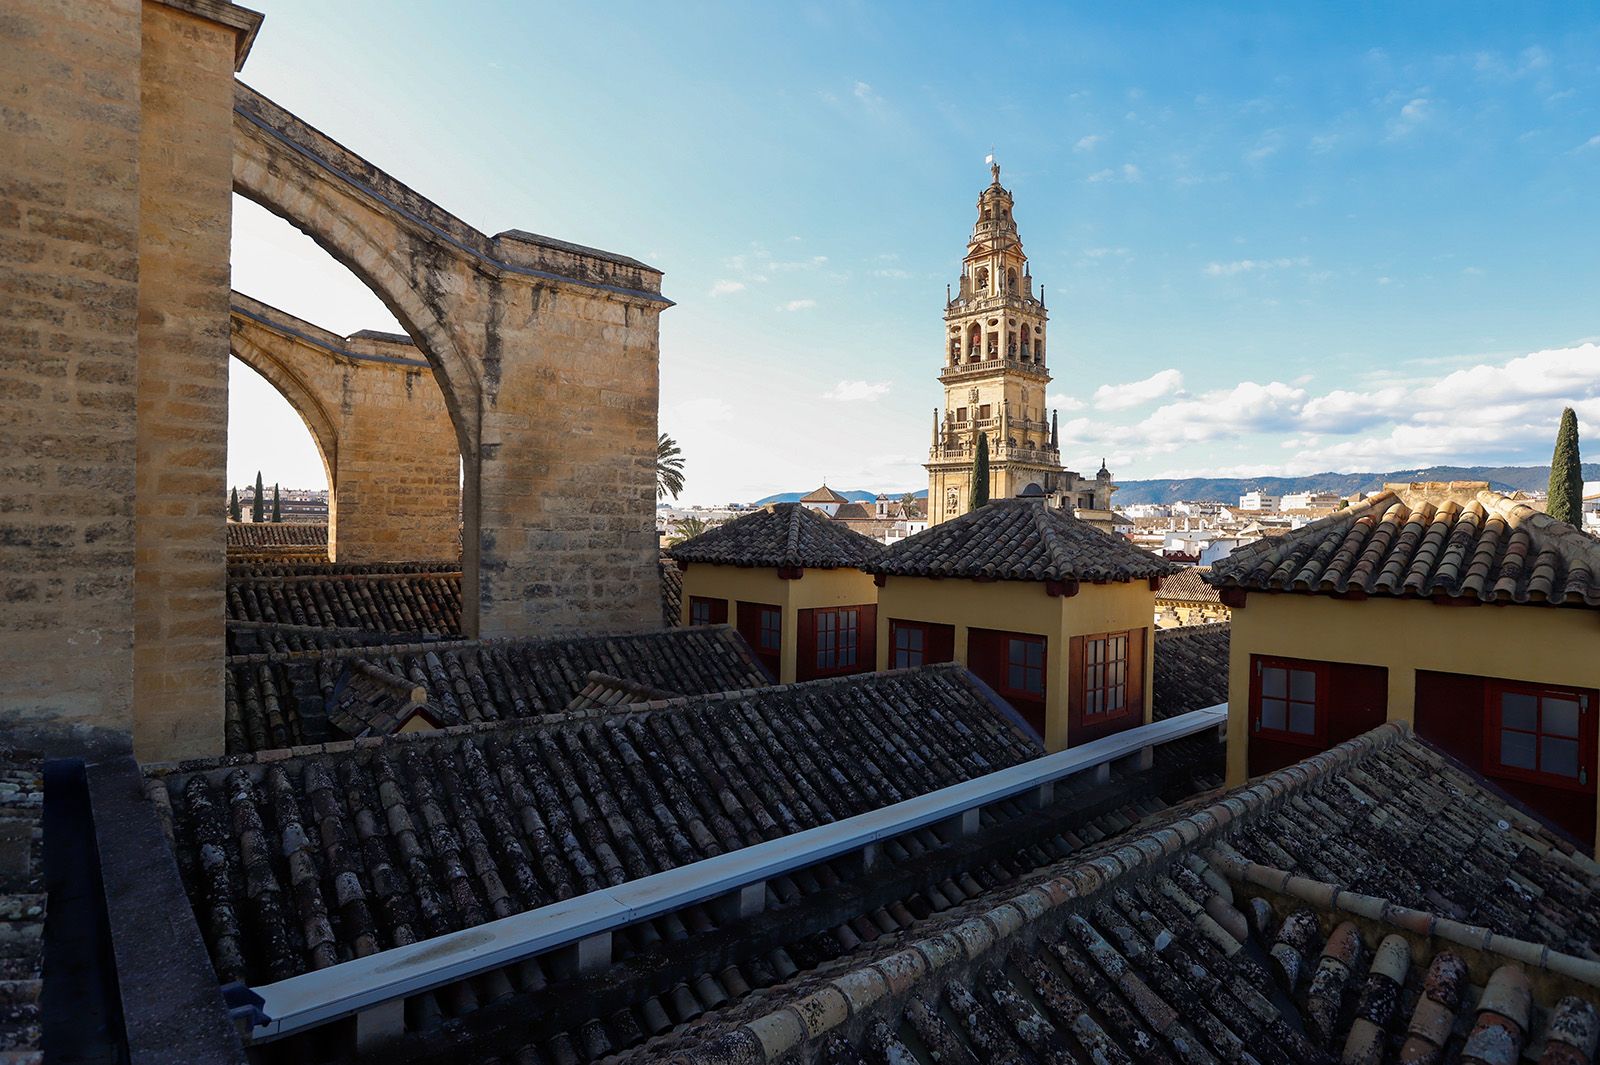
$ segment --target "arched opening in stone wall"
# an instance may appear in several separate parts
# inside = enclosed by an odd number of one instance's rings
[[[454,426],[431,367],[399,329],[389,312],[355,276],[294,227],[252,202],[235,195],[233,270],[236,288],[231,301],[230,346],[236,379],[261,399],[263,382],[277,393],[263,405],[280,410],[286,402],[308,432],[322,469],[321,485],[286,485],[326,489],[329,555],[334,561],[375,562],[459,559],[462,465]],[[230,421],[229,470],[279,467],[300,480],[309,480],[303,436],[285,433],[282,417],[255,420],[246,409]]]
[[[275,483],[287,491],[328,492],[329,507],[333,505],[331,456],[324,427],[329,425],[314,405],[294,399],[279,383],[234,355],[229,362],[228,486],[238,490],[243,512],[247,518],[251,510],[247,489],[253,489],[254,475],[261,472],[268,494]],[[242,441],[260,441],[260,447],[239,447]]]

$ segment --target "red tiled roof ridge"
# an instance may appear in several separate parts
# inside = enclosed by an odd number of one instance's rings
[[[1600,543],[1576,528],[1488,487],[1487,482],[1421,482],[1388,485],[1362,502],[1274,539],[1245,545],[1217,564],[1204,579],[1212,586],[1316,594],[1344,594],[1352,591],[1387,596],[1439,596],[1487,601],[1600,607]]]
[[[1050,557],[1052,566],[1060,573],[1072,572],[1072,558],[1066,546],[1061,542],[1054,524],[1050,521],[1042,504],[1032,504],[1030,513],[1033,523]]]
[[[957,923],[964,910],[896,950],[828,978],[822,977],[795,988],[812,990],[712,1037],[709,1041],[671,1057],[675,1065],[722,1065],[733,1062],[778,1062],[803,1041],[820,1045],[822,1038],[881,999],[902,993],[945,965],[957,962],[975,969],[1010,944],[1027,925],[1073,902],[1083,902],[1113,886],[1122,876],[1155,867],[1202,840],[1216,837],[1225,827],[1276,805],[1338,767],[1362,759],[1412,737],[1410,725],[1395,720],[1307,759],[1236,788],[1205,808],[1184,814],[1144,832],[1116,837],[1107,849],[1091,857],[1069,858],[1056,867],[1062,871]],[[631,1061],[653,1058],[648,1042],[617,1059]],[[831,1000],[843,996],[845,1008]]]
[[[1549,945],[1497,933],[1437,913],[1396,904],[1391,900],[1359,892],[1249,860],[1219,838],[1203,849],[1202,858],[1231,877],[1324,909],[1336,910],[1393,927],[1411,935],[1439,939],[1477,951],[1491,953],[1600,989],[1600,959],[1588,958],[1552,949]]]

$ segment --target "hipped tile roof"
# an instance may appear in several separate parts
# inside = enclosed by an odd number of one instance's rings
[[[1031,1061],[1352,1063],[1465,1061],[1513,1065],[1527,1049],[1551,1065],[1592,1062],[1599,1019],[1600,963],[1594,960],[1596,867],[1486,792],[1396,723],[1264,779],[1020,878],[894,942],[874,944],[787,985],[757,994],[618,1059],[696,1065],[798,1061],[861,1063]]]
[[[1492,491],[1482,482],[1392,484],[1360,503],[1270,541],[1243,546],[1215,566],[1209,582],[1220,587],[1319,594],[1352,592],[1397,597],[1431,597],[1531,604],[1600,606],[1600,543],[1522,502]]]
[[[1181,567],[1173,574],[1163,579],[1157,595],[1157,600],[1170,600],[1175,602],[1217,604],[1221,601],[1218,591],[1204,580],[1210,572],[1210,567]]]
[[[1035,581],[1123,581],[1165,576],[1176,568],[1152,554],[1039,500],[1022,498],[991,501],[988,505],[898,542],[861,567],[874,574]]]
[[[801,498],[800,503],[833,503],[842,504],[850,502],[847,497],[833,490],[824,484]]]
[[[1152,709],[1155,720],[1228,702],[1230,627],[1227,623],[1181,627],[1156,631],[1154,639],[1154,666]]]
[[[841,568],[858,566],[879,555],[884,546],[798,503],[777,503],[727,522],[672,547],[668,552],[678,563],[731,565],[749,567]]]
[[[447,726],[558,713],[586,686],[591,670],[687,696],[767,684],[765,673],[742,639],[729,626],[707,626],[628,636],[409,643],[280,654],[236,656],[227,660],[225,696],[225,740],[229,754],[344,739],[325,713],[340,677],[351,660],[359,657],[427,689],[430,718]]]
[[[644,704],[623,710],[580,711],[506,725],[407,735],[259,761],[231,759],[152,770],[146,791],[169,827],[182,874],[221,981],[243,978],[258,984],[500,917],[893,803],[1019,762],[1042,752],[1005,721],[959,666],[945,666]]]

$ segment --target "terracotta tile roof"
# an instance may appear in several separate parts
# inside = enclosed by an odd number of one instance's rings
[[[1181,567],[1171,575],[1163,579],[1156,599],[1190,603],[1220,603],[1220,596],[1216,589],[1203,579],[1210,573],[1210,567],[1191,567]]]
[[[1230,628],[1226,623],[1180,627],[1156,631],[1154,639],[1154,670],[1152,705],[1154,718],[1161,719],[1227,702]]]
[[[1470,1062],[1515,1065],[1525,1049],[1552,1063],[1590,1063],[1594,1054],[1600,967],[1592,952],[1597,867],[1482,790],[1396,723],[1297,765],[1000,886],[907,937],[872,944],[815,972],[712,1013],[617,1060],[706,1065],[803,1060],[884,1064],[918,1061]],[[1342,876],[1327,882],[1252,858],[1245,852],[1263,842],[1292,844]],[[1417,889],[1416,870],[1429,869],[1423,906],[1397,901]],[[1372,895],[1350,882],[1366,874]]]
[[[254,575],[229,576],[226,599],[227,619],[235,620],[277,622],[297,625],[351,628],[385,633],[453,635],[461,633],[461,572],[457,570],[434,572],[352,572],[279,577]]]
[[[1270,541],[1246,545],[1215,565],[1210,582],[1219,587],[1318,594],[1356,592],[1370,595],[1462,598],[1481,601],[1600,607],[1600,545],[1577,529],[1494,491],[1481,482],[1394,484],[1360,503]]]
[[[1161,817],[1169,802],[1193,794],[1183,765],[1158,765],[1149,771],[1116,764],[1103,782],[1087,774],[1060,782],[1052,805],[1042,811],[1029,801],[1014,800],[984,808],[976,843],[949,846],[930,828],[884,842],[885,864],[866,874],[850,859],[840,859],[769,883],[769,909],[764,917],[729,926],[701,907],[680,914],[679,929],[652,924],[627,937],[632,941],[660,940],[629,953],[623,965],[598,977],[604,986],[628,989],[620,1007],[616,998],[601,1003],[556,977],[547,983],[530,981],[486,1008],[455,1011],[440,1003],[451,1023],[419,1027],[396,1047],[410,1065],[450,1065],[464,1059],[501,1063],[597,1061],[776,985],[837,965],[865,948],[915,934],[918,928],[1044,864],[1061,861]],[[675,971],[667,983],[650,984],[653,965],[670,965]]]
[[[753,567],[843,568],[857,566],[879,555],[884,546],[798,503],[778,503],[734,519],[674,546],[668,553],[680,564],[708,563]]]
[[[1009,725],[959,666],[945,666],[644,704],[622,710],[578,711],[535,720],[342,744],[263,759],[227,759],[152,770],[147,793],[169,825],[181,872],[222,983],[239,977],[258,983],[433,936],[893,803],[1039,755],[1038,748]]]
[[[445,726],[558,713],[587,685],[589,672],[596,671],[661,690],[691,695],[765,685],[767,675],[731,626],[706,626],[630,636],[425,642],[230,657],[225,672],[225,740],[230,754],[345,739],[329,712],[340,677],[353,659],[365,659],[391,674],[424,687],[431,718]]]
[[[847,497],[829,488],[825,484],[801,498],[800,503],[836,503],[841,504],[850,502]]]
[[[682,584],[682,573],[673,559],[668,555],[662,554],[659,561],[661,585],[660,591],[663,622],[669,627],[679,626],[681,620]]]
[[[328,723],[341,734],[352,738],[393,735],[416,713],[425,710],[428,699],[428,688],[410,679],[394,674],[365,659],[354,658],[347,661],[327,701],[326,712]]]
[[[858,520],[877,519],[875,507],[861,502],[849,502],[840,505],[833,515],[834,520]]]
[[[1057,508],[1029,499],[996,500],[981,509],[935,526],[888,547],[883,553],[862,567],[872,573],[890,575],[1044,581],[1134,580],[1167,575],[1176,569],[1172,565],[1132,544],[1103,532]]]
[[[325,554],[328,544],[328,526],[324,523],[263,522],[259,523],[229,521],[227,525],[226,542],[228,548],[322,547]]]
[[[653,701],[677,698],[677,693],[617,677],[598,671],[590,671],[586,676],[584,686],[566,706],[565,710],[583,710],[644,703]]]

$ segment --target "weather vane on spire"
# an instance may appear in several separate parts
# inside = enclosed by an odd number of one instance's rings
[[[985,163],[989,165],[994,183],[998,185],[999,181],[1000,167],[995,157],[993,146],[991,146],[991,152],[986,156]]]

